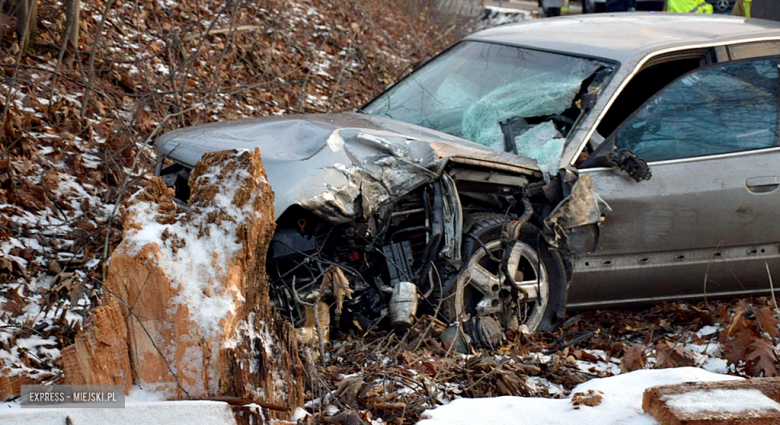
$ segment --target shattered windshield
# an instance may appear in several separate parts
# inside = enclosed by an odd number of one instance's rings
[[[363,112],[422,126],[469,140],[493,149],[515,153],[536,159],[543,171],[554,172],[561,154],[566,137],[583,110],[583,105],[591,104],[612,71],[612,65],[600,61],[509,46],[480,42],[464,42],[455,46],[397,84],[365,107]]]

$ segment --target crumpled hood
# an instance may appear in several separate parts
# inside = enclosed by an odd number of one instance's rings
[[[493,150],[481,145],[444,133],[411,124],[371,115],[355,113],[296,115],[265,117],[200,125],[171,131],[159,137],[156,145],[162,155],[167,155],[187,164],[194,165],[204,152],[232,149],[249,149],[260,148],[264,163],[304,160],[310,158],[327,145],[327,141],[334,130],[345,129],[363,130],[368,133],[388,132],[404,138],[431,142],[437,145],[441,156],[459,156],[476,158],[515,165],[534,170],[539,170],[534,160]]]
[[[298,204],[334,222],[344,222],[355,219],[358,215],[369,216],[390,204],[392,200],[438,178],[448,161],[479,163],[513,171],[519,174],[539,174],[535,160],[493,150],[469,141],[422,127],[371,115],[352,113],[340,113],[259,118],[202,125],[172,131],[159,137],[156,144],[161,157],[167,157],[192,167],[205,152],[235,149],[260,149],[267,175],[276,195],[276,219],[291,205]]]

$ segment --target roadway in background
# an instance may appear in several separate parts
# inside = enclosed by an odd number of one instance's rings
[[[531,11],[537,11],[541,17],[542,15],[538,1],[530,0],[514,0],[494,1],[486,1],[483,3],[487,6],[503,7]],[[569,14],[582,14],[581,4],[578,2],[570,2],[570,10]]]

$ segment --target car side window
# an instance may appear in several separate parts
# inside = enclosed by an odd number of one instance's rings
[[[619,128],[616,143],[617,149],[630,149],[645,161],[657,161],[686,158],[766,148],[778,145],[778,105],[780,101],[780,82],[778,78],[778,58],[765,58],[719,65],[695,71],[673,82],[646,103]]]

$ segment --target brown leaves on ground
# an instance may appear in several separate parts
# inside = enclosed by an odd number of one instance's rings
[[[571,398],[571,401],[574,409],[578,409],[582,406],[594,407],[600,405],[603,399],[603,393],[600,391],[595,391],[591,389],[584,393],[582,392],[574,393]]]
[[[499,352],[483,352],[467,357],[443,349],[438,337],[444,327],[439,321],[424,315],[405,335],[383,332],[371,332],[365,335],[349,336],[333,341],[329,354],[329,365],[317,367],[317,375],[311,375],[309,399],[318,399],[323,404],[310,410],[314,412],[327,412],[328,398],[322,394],[333,394],[339,400],[335,405],[343,412],[358,412],[365,417],[382,418],[385,423],[408,424],[415,423],[420,414],[425,410],[457,397],[534,396],[563,396],[560,392],[551,393],[545,382],[552,382],[570,389],[594,376],[579,369],[573,361],[562,355],[554,355],[543,361],[523,353],[520,345],[525,345],[528,341],[506,347]],[[317,420],[332,423],[338,416],[329,417],[319,413]]]
[[[381,418],[387,423],[414,424],[422,411],[458,397],[487,397],[504,396],[561,397],[584,381],[617,373],[618,365],[621,373],[647,368],[694,366],[702,367],[707,360],[717,360],[728,354],[741,358],[733,373],[745,376],[772,376],[778,364],[774,343],[768,336],[776,334],[777,319],[766,298],[740,302],[718,301],[706,303],[662,303],[646,309],[585,311],[571,317],[555,332],[527,335],[506,331],[506,345],[495,351],[476,351],[469,356],[462,356],[446,350],[439,338],[447,325],[431,316],[424,316],[404,334],[371,331],[334,340],[329,351],[330,364],[317,368],[319,379],[312,380],[309,398],[324,400],[323,396],[342,387],[339,408],[355,417]],[[590,406],[602,402],[601,395],[588,392],[572,396],[575,407]],[[327,411],[327,402],[311,411]],[[330,422],[336,417],[316,417]],[[360,387],[353,398],[357,382]]]
[[[621,363],[621,372],[624,373],[645,368],[646,358],[645,354],[646,346],[643,344],[631,344],[623,356]]]
[[[0,339],[18,334],[28,321],[43,329],[64,323],[39,314],[34,309],[85,314],[90,310],[84,297],[74,306],[71,295],[99,289],[103,278],[101,264],[118,244],[122,234],[117,208],[133,193],[148,184],[156,159],[151,147],[157,136],[173,129],[207,122],[290,113],[343,111],[361,106],[391,83],[468,31],[458,18],[439,17],[424,4],[402,4],[388,0],[357,2],[349,0],[269,0],[259,4],[243,1],[163,2],[152,0],[87,1],[81,8],[79,40],[60,51],[66,24],[61,2],[39,2],[37,32],[29,50],[21,51],[13,29],[0,26],[0,106],[0,244],[7,248],[0,267],[0,305],[6,305],[9,326],[0,331]],[[87,286],[87,291],[57,291],[42,293],[46,283],[62,272],[76,273],[74,287]],[[53,361],[57,350],[36,353]],[[16,301],[13,294],[22,294],[26,308]],[[160,216],[172,220],[173,208]],[[0,365],[14,363],[5,356]]]
[[[339,266],[331,265],[326,269],[320,289],[320,296],[324,296],[326,293],[330,293],[336,301],[336,313],[340,315],[342,312],[344,298],[351,300],[353,291],[350,287],[350,283],[343,271]]]
[[[730,323],[721,336],[724,354],[730,365],[738,369],[742,369],[750,376],[760,376],[767,377],[780,376],[780,365],[777,357],[776,348],[779,333],[777,312],[769,306],[757,307],[742,301],[735,310]]]
[[[694,354],[677,343],[669,341],[661,341],[655,345],[657,356],[656,368],[665,368],[686,367],[695,365]]]
[[[778,359],[775,350],[775,346],[769,341],[763,338],[752,341],[745,357],[746,367],[750,374],[756,376],[771,377],[780,376],[778,373]]]
[[[18,207],[23,210],[36,211],[44,210],[47,199],[45,195],[44,185],[31,181],[24,177],[31,173],[34,167],[32,161],[27,160],[15,161],[5,160],[0,160],[0,204],[13,205]],[[6,211],[4,213],[12,214],[16,211]],[[2,209],[8,209],[5,205]]]
[[[777,350],[780,339],[780,321],[777,313],[765,298],[735,302],[685,303],[664,303],[644,310],[587,311],[569,319],[558,332],[557,341],[575,341],[578,335],[583,335],[590,331],[594,334],[584,342],[578,342],[574,347],[604,350],[611,356],[621,358],[621,371],[625,372],[647,367],[661,368],[687,366],[701,366],[708,355],[691,351],[696,346],[706,349],[727,360],[733,372],[746,376],[776,376],[780,371],[780,361]],[[705,336],[697,336],[693,333],[704,327],[713,325],[724,330]]]
[[[755,314],[759,332],[767,334],[770,338],[775,339],[780,335],[780,321],[778,318],[778,311],[767,306],[757,309],[753,309],[753,314]]]

